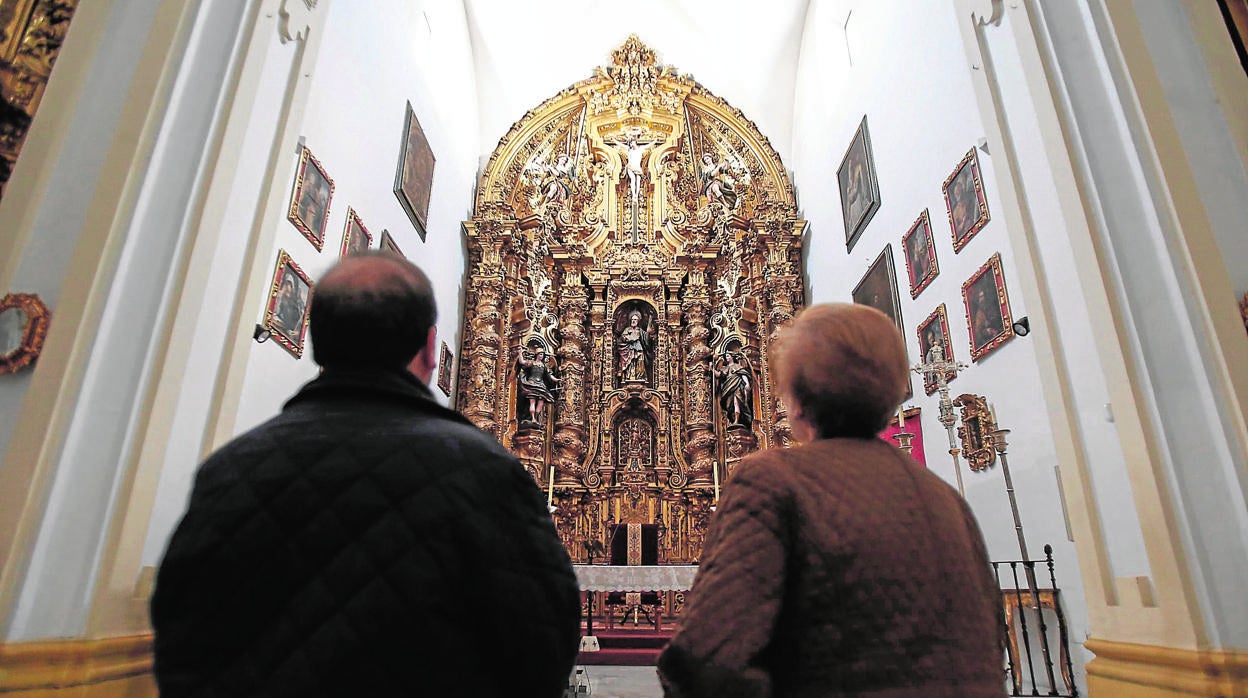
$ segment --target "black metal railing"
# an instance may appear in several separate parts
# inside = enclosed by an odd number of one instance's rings
[[[1012,696],[1053,696],[1077,698],[1079,694],[1074,678],[1067,623],[1055,577],[1052,546],[1045,544],[1045,559],[1041,561],[1009,560],[992,562],[993,571],[1001,589],[1007,638],[1006,657],[1006,675]],[[1036,567],[1038,563],[1047,566],[1048,587],[1039,586]],[[1057,634],[1053,636],[1045,617],[1051,614],[1057,621]],[[1057,676],[1052,656],[1054,648],[1058,653]]]

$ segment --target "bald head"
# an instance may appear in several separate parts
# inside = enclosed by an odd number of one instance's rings
[[[424,348],[431,328],[436,320],[436,308],[430,282],[420,269],[401,257],[385,252],[368,252],[346,258],[326,273],[316,287],[312,298],[309,321],[314,361],[322,366],[403,368]]]
[[[908,369],[902,337],[891,319],[881,312],[865,305],[843,304],[822,304],[806,308],[783,330],[769,349],[775,386],[787,399],[795,402],[803,417],[822,437],[871,437],[883,429],[891,413],[903,399],[908,387]]]

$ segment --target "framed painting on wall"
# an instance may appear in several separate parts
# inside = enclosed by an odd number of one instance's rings
[[[340,253],[340,258],[361,253],[370,249],[373,239],[370,234],[353,208],[348,207],[346,221]]]
[[[962,292],[967,314],[972,360],[979,361],[1014,336],[1013,324],[1001,262],[1000,254],[996,253],[963,284]]]
[[[939,273],[928,209],[924,209],[919,217],[903,237],[902,244],[906,262],[911,298],[917,298]]]
[[[901,331],[902,327],[901,313],[896,281],[891,245],[888,244],[869,268],[852,292],[853,302],[873,307],[889,316]]]
[[[837,172],[845,231],[847,251],[851,251],[880,205],[880,196],[865,114],[842,160]]]
[[[394,192],[423,242],[426,237],[427,225],[434,171],[436,160],[428,141],[409,101],[406,106],[404,133],[394,187]]]
[[[287,218],[314,246],[318,251],[323,250],[325,233],[334,186],[333,182],[319,162],[306,146],[301,148],[300,159]]]
[[[952,342],[950,336],[945,303],[941,303],[916,329],[921,353],[920,361],[925,363],[937,360],[933,348],[939,346],[941,359],[954,361]],[[938,372],[924,373],[924,389],[926,394],[930,395],[936,391],[938,386]],[[955,379],[958,373],[950,371],[946,372],[945,379],[947,383]]]
[[[297,358],[301,357],[304,348],[309,306],[313,285],[310,279],[285,250],[280,250],[272,278],[263,324],[271,333],[273,338]]]
[[[379,249],[383,250],[402,257],[406,258],[406,256],[399,247],[387,229],[383,229],[380,239],[379,245]]]
[[[442,392],[449,397],[451,393],[451,386],[452,368],[454,357],[452,352],[444,340],[441,344],[441,348],[438,371],[437,385]]]
[[[881,311],[895,323],[900,334],[904,336],[904,332],[891,245],[888,244],[872,264],[852,292],[853,303],[867,305]],[[907,399],[913,394],[908,386]]]
[[[944,183],[942,189],[945,200],[952,233],[954,250],[958,252],[986,225],[990,218],[975,147],[971,148]]]

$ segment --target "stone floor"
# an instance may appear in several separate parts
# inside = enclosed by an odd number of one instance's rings
[[[578,671],[583,669],[588,680],[590,692],[577,694],[577,698],[581,696],[590,696],[594,698],[662,698],[662,692],[657,676],[655,667],[617,666],[577,666]]]

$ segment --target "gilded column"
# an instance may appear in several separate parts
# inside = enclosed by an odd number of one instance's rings
[[[583,458],[587,449],[586,442],[587,430],[585,408],[585,397],[588,335],[584,326],[589,308],[587,288],[584,283],[581,272],[578,268],[565,271],[560,290],[558,309],[562,332],[562,341],[557,351],[561,376],[560,389],[553,442],[553,458],[557,471],[557,482],[562,485],[575,484],[587,474]]]
[[[472,266],[467,294],[469,310],[465,318],[466,372],[468,379],[461,388],[460,401],[465,416],[477,426],[501,439],[501,425],[497,419],[499,395],[507,392],[502,389],[499,377],[503,340],[500,333],[502,316],[500,307],[504,286],[501,252],[504,238],[498,225],[468,226]]]
[[[803,222],[799,221],[786,220],[768,223],[763,239],[767,249],[766,277],[768,281],[766,289],[768,335],[764,347],[764,352],[774,339],[778,330],[792,319],[797,309],[803,305],[804,287],[795,262],[799,260],[799,248]],[[771,446],[788,447],[793,445],[792,427],[787,417],[787,410],[782,401],[772,390],[768,359],[764,353],[764,367],[761,383],[765,391],[764,399],[774,404],[774,420],[770,426]]]
[[[691,485],[711,485],[711,476],[712,458],[716,444],[711,412],[712,382],[710,363],[711,349],[708,343],[710,331],[707,323],[711,307],[711,300],[704,269],[690,269],[681,309],[685,320],[686,332],[683,342],[685,378],[684,409],[686,418],[685,439],[685,451],[689,464],[688,480]]]

